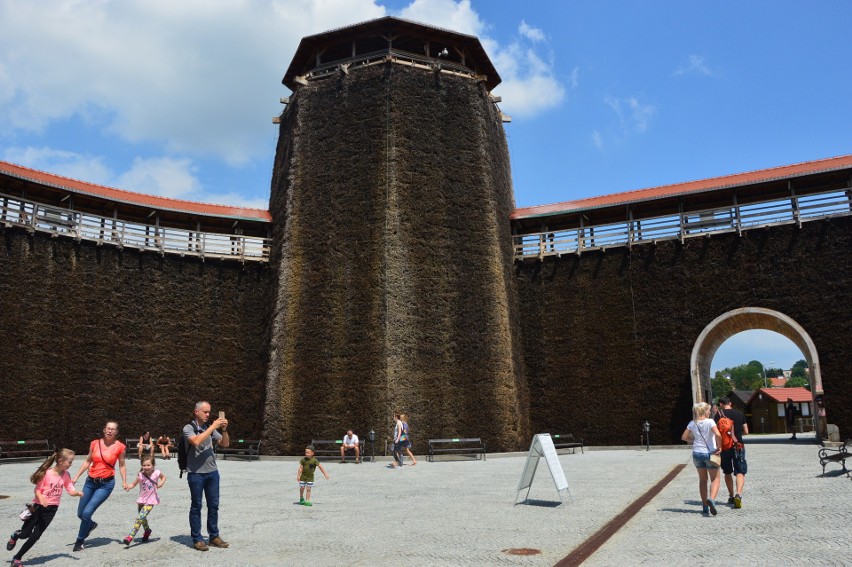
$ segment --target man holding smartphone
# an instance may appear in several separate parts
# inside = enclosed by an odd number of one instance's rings
[[[195,404],[194,413],[194,420],[186,425],[183,430],[183,436],[187,443],[187,478],[191,496],[191,506],[189,514],[189,520],[194,549],[206,552],[209,548],[201,533],[201,519],[202,497],[207,500],[207,524],[210,547],[226,548],[230,545],[220,538],[218,526],[219,489],[219,475],[216,463],[214,442],[224,447],[229,447],[228,422],[223,412],[219,412],[219,418],[208,424],[211,406],[207,401],[200,401]]]

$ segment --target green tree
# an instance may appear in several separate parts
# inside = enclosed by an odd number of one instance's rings
[[[733,389],[731,381],[719,372],[717,372],[715,377],[711,381],[711,394],[713,400],[717,400],[723,396],[727,396]]]
[[[791,378],[807,378],[807,362],[803,359],[796,362],[793,366],[791,370]]]
[[[736,366],[730,370],[730,375],[735,390],[747,390],[752,391],[763,386],[764,382],[763,365],[758,361],[754,360],[746,364]]]
[[[807,379],[804,377],[798,376],[796,377],[792,377],[786,382],[785,387],[805,387],[810,391],[810,386]]]

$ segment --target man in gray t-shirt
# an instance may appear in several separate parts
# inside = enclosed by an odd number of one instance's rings
[[[219,474],[216,464],[214,442],[224,447],[229,447],[228,421],[222,416],[209,424],[210,404],[204,400],[195,404],[193,421],[185,426],[182,433],[187,443],[187,479],[191,495],[191,506],[189,514],[189,520],[194,549],[206,552],[209,548],[201,533],[201,518],[202,498],[206,499],[207,507],[207,525],[209,534],[209,545],[225,549],[230,545],[220,538],[218,525],[219,489]]]

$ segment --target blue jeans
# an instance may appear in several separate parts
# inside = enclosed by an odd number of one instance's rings
[[[203,541],[201,530],[201,520],[202,494],[207,504],[207,528],[208,534],[211,539],[219,536],[218,519],[219,498],[220,494],[219,487],[219,476],[218,469],[208,473],[188,473],[188,482],[191,498],[191,505],[189,515],[191,534],[193,542]]]
[[[97,482],[91,477],[87,477],[78,506],[77,515],[81,521],[77,539],[78,543],[84,541],[88,536],[92,526],[92,517],[95,512],[105,500],[109,497],[115,486],[115,481],[114,477],[104,482]]]

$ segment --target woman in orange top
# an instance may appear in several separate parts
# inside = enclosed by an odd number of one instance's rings
[[[115,485],[115,467],[118,462],[123,488],[128,489],[125,460],[125,445],[117,439],[118,425],[114,420],[106,423],[103,433],[103,438],[93,440],[90,445],[89,452],[86,459],[72,481],[77,481],[84,471],[88,471],[88,475],[83,489],[83,493],[78,508],[77,514],[81,521],[80,527],[73,551],[77,552],[84,548],[85,539],[98,525],[91,518],[97,509],[110,495]]]

